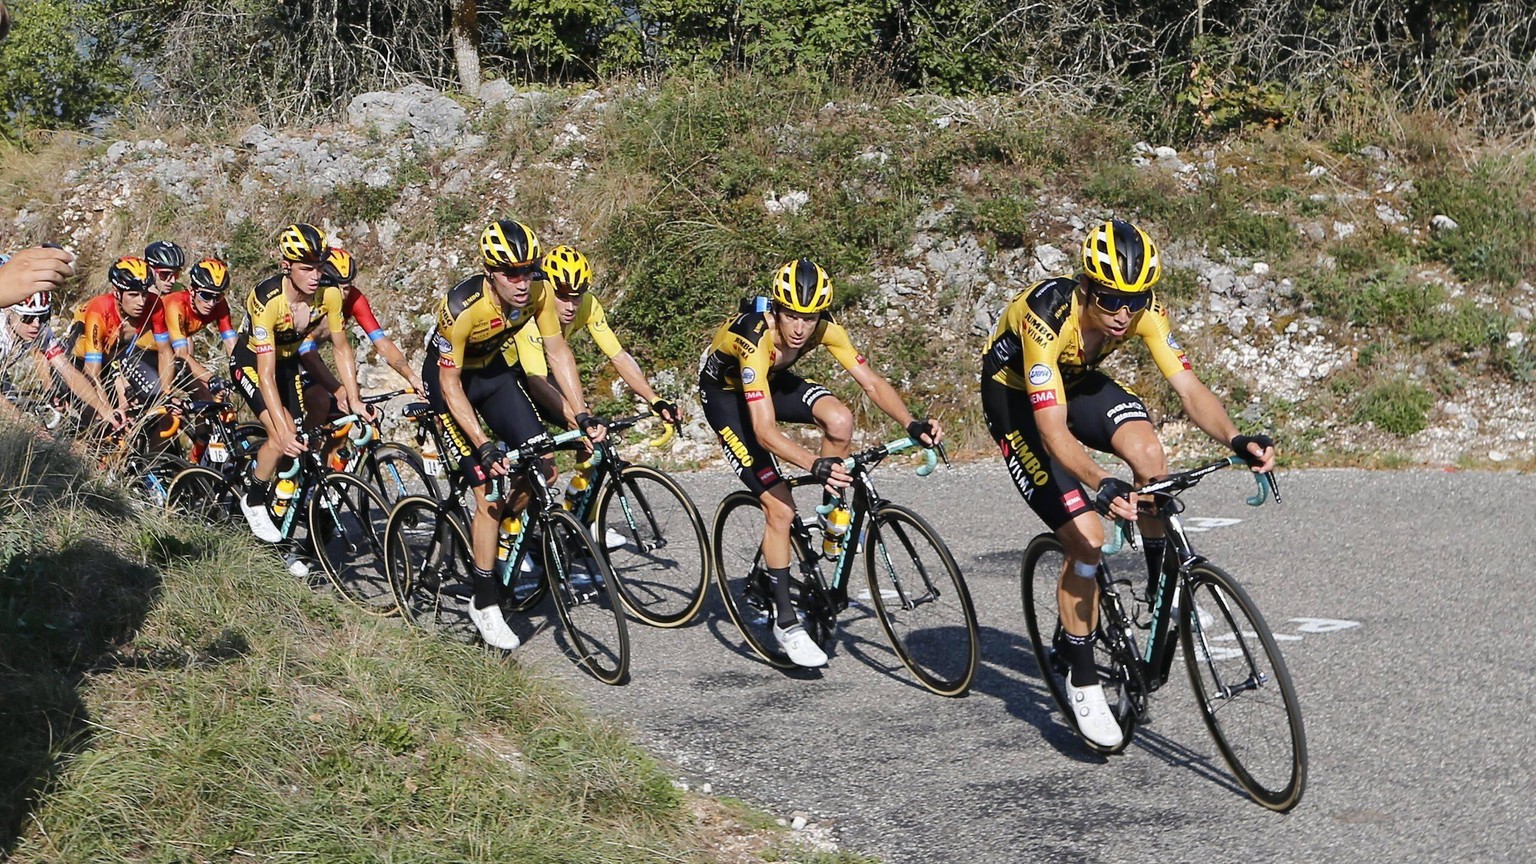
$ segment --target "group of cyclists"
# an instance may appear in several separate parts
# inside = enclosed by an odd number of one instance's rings
[[[290,224],[278,235],[279,270],[249,291],[238,330],[229,309],[230,268],[214,256],[189,267],[179,245],[161,240],[110,265],[105,292],[80,304],[62,341],[49,327],[56,289],[74,272],[69,253],[53,248],[27,249],[0,265],[0,354],[1,408],[16,416],[9,378],[27,360],[53,387],[55,400],[72,398],[83,413],[114,430],[132,422],[136,412],[176,390],[201,399],[219,398],[227,386],[216,364],[199,362],[190,338],[204,330],[216,336],[232,384],[266,433],[239,490],[239,508],[254,535],[271,543],[281,539],[270,508],[274,475],[309,445],[304,430],[339,415],[376,416],[363,398],[347,321],[356,322],[377,353],[427,401],[448,447],[442,458],[473,490],[469,617],[487,645],[506,650],[520,643],[501,613],[503,584],[494,576],[499,522],[529,505],[526,482],[494,495],[491,482],[512,472],[508,452],[546,439],[548,424],[581,430],[592,443],[605,440],[606,424],[590,411],[568,339],[585,328],[628,386],[668,423],[681,420],[677,405],[659,396],[608,325],[588,258],[568,245],[545,250],[529,225],[498,219],[479,234],[481,269],[439,295],[423,361],[415,368],[384,330],[357,284],[357,262],[313,224]],[[1158,522],[1139,511],[1133,487],[1094,461],[1089,448],[1123,458],[1139,485],[1167,472],[1166,457],[1144,402],[1098,366],[1134,336],[1143,342],[1194,423],[1261,473],[1273,470],[1276,450],[1268,436],[1240,434],[1221,400],[1199,379],[1175,338],[1167,309],[1153,291],[1163,269],[1156,246],[1144,230],[1112,219],[1093,228],[1082,244],[1080,272],[1028,285],[1007,304],[982,355],[980,393],[986,422],[1018,491],[1069,552],[1058,586],[1061,652],[1069,662],[1068,696],[1083,737],[1105,748],[1119,745],[1121,733],[1093,669],[1099,549],[1105,538],[1101,515],[1140,521],[1149,570],[1155,577],[1164,550]],[[790,594],[792,500],[780,468],[788,463],[820,482],[830,523],[851,480],[843,465],[853,440],[853,413],[834,393],[791,368],[818,346],[824,347],[879,409],[925,447],[941,446],[945,430],[936,418],[916,416],[831,314],[835,284],[822,266],[802,257],[773,272],[765,296],[745,298],[714,333],[701,357],[697,396],[729,466],[760,501],[765,516],[760,552],[774,595],[773,637],[794,664],[824,666],[828,657],[800,624]],[[781,422],[814,426],[821,432],[815,452],[784,433]],[[546,455],[537,469],[554,481],[554,459]]]

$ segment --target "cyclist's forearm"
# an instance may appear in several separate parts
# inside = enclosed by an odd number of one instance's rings
[[[473,448],[478,448],[489,440],[482,430],[478,417],[464,392],[461,377],[457,369],[439,368],[439,387],[450,414]]]
[[[915,419],[898,392],[883,376],[875,375],[874,380],[863,387],[865,393],[879,409],[904,429]]]
[[[415,371],[411,369],[406,357],[396,344],[387,336],[383,336],[374,343],[374,350],[385,360],[386,364],[408,382],[414,382],[416,378]]]
[[[1048,455],[1062,466],[1077,480],[1092,489],[1096,489],[1100,481],[1111,475],[1105,471],[1094,461],[1085,448],[1071,433],[1064,422],[1065,408],[1046,410],[1060,410],[1063,417],[1062,421],[1056,424],[1039,423],[1039,429],[1043,445]]]
[[[577,415],[588,411],[583,395],[579,375],[574,356],[563,337],[553,336],[544,336],[544,348],[549,364],[555,375],[557,383],[563,395]]]
[[[161,394],[168,394],[172,383],[174,368],[174,357],[171,347],[167,344],[157,350],[157,363]]]
[[[817,456],[785,435],[779,427],[775,419],[760,420],[754,410],[753,415],[753,431],[761,445],[777,458],[805,470],[810,470]]]
[[[1202,384],[1186,388],[1186,392],[1181,395],[1181,401],[1184,412],[1195,425],[1216,441],[1226,447],[1238,431],[1223,403],[1212,391]]]
[[[655,402],[658,397],[654,390],[650,385],[639,364],[628,351],[621,351],[612,358],[614,366],[620,377],[631,390],[640,396],[649,404]]]
[[[211,371],[197,360],[189,347],[176,350],[176,356],[183,361],[194,378],[200,382],[207,383],[212,377]]]
[[[300,361],[304,368],[311,376],[314,382],[333,394],[342,390],[343,385],[325,362],[318,349],[300,352]],[[340,360],[338,355],[338,366]]]
[[[541,405],[561,416],[569,428],[576,428],[576,412],[557,386],[546,376],[535,375],[527,377],[529,395]]]
[[[357,378],[357,368],[353,350],[343,334],[337,334],[333,340],[333,353],[336,361],[337,371],[352,407],[354,411],[361,410],[363,404]]]
[[[52,364],[54,369],[62,378],[69,389],[83,402],[104,416],[109,416],[112,412],[111,404],[106,395],[98,386],[61,357],[56,357]]]

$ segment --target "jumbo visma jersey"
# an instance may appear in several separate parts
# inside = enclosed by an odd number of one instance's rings
[[[618,339],[607,322],[603,307],[595,295],[588,291],[584,296],[571,322],[562,326],[562,334],[569,341],[573,335],[585,328],[599,348],[609,360],[624,350]],[[517,337],[517,358],[528,375],[541,377],[549,374],[548,365],[542,347],[542,338],[538,331],[537,322],[530,322],[519,330]]]
[[[539,336],[544,337],[560,334],[558,314],[552,299],[553,291],[547,282],[537,281],[531,285],[529,304],[521,309],[505,305],[495,294],[483,274],[465,280],[448,292],[438,304],[436,332],[432,344],[437,354],[439,367],[471,370],[483,368],[501,356],[510,367],[518,363],[517,331],[530,322],[534,322]]]
[[[866,364],[866,360],[852,345],[846,329],[824,314],[802,348],[796,353],[780,352],[773,343],[773,331],[768,327],[764,313],[750,299],[743,302],[741,312],[721,325],[701,360],[700,383],[743,393],[749,402],[767,397],[771,376],[784,370],[820,344],[847,370]]]
[[[1150,306],[1133,317],[1124,337],[1107,337],[1094,353],[1087,353],[1081,330],[1082,314],[1075,278],[1060,277],[1036,283],[1018,294],[1004,310],[983,357],[983,378],[1029,394],[1030,404],[1037,410],[1066,402],[1066,388],[1134,336],[1142,338],[1162,375],[1167,378],[1192,367],[1174,337],[1165,306],[1155,298]]]
[[[295,319],[294,312],[283,291],[283,275],[278,275],[261,282],[248,297],[246,303],[247,317],[241,328],[241,339],[254,354],[275,353],[280,360],[297,356],[299,347],[312,332],[328,333],[342,332],[342,292],[335,286],[321,286],[309,301],[309,320],[300,322]]]

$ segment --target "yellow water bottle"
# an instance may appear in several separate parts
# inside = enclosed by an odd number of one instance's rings
[[[521,531],[522,524],[520,517],[510,516],[502,520],[498,537],[497,561],[502,563],[506,562],[510,557],[514,540]]]
[[[827,514],[826,522],[823,539],[823,552],[825,557],[830,559],[835,558],[841,553],[843,538],[847,533],[850,523],[850,512],[844,507],[840,505]]]
[[[297,490],[297,484],[292,478],[282,478],[276,483],[272,509],[274,516],[280,519],[284,517]]]
[[[567,511],[573,511],[577,508],[580,498],[590,486],[590,481],[587,470],[576,470],[566,488],[563,506]]]

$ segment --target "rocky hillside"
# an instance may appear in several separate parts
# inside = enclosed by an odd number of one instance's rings
[[[664,111],[676,92],[633,84],[602,91],[531,91],[492,81],[472,103],[419,86],[358,96],[334,125],[297,128],[119,130],[120,141],[55,141],[6,159],[0,178],[18,212],[0,228],[0,247],[49,238],[80,251],[93,291],[110,259],[161,237],[232,259],[238,286],[252,285],[272,267],[271,237],[286,222],[310,218],[359,255],[376,310],[407,351],[419,356],[435,296],[477,265],[473,239],[486,218],[510,216],[533,223],[546,243],[569,242],[590,252],[617,329],[666,391],[691,401],[692,356],[742,289],[767,284],[766,261],[837,244],[830,267],[849,302],[841,314],[878,367],[944,416],[972,452],[989,450],[974,393],[976,358],[1006,299],[1035,279],[1071,271],[1085,225],[1113,214],[1140,220],[1162,244],[1168,275],[1162,287],[1195,366],[1249,427],[1274,429],[1298,462],[1530,466],[1536,425],[1533,275],[1525,257],[1499,272],[1498,245],[1479,259],[1464,244],[1489,204],[1469,197],[1465,213],[1441,211],[1447,176],[1422,177],[1426,133],[1400,129],[1373,140],[1313,142],[1300,130],[1239,138],[1186,151],[1134,140],[1087,145],[1092,117],[1057,122],[1054,106],[988,100],[846,99],[755,114],[715,135],[708,111]],[[1161,411],[1173,441],[1197,445],[1138,348],[1110,363]],[[732,282],[701,271],[695,294],[674,293],[660,273],[696,269],[656,237],[686,240],[690,255],[715,255]],[[689,214],[669,198],[692,181],[726,193]],[[698,131],[698,170],[668,162],[683,134]],[[711,436],[696,422],[680,456],[711,458]],[[391,373],[369,356],[364,383],[383,387]],[[1466,164],[1488,164],[1473,144],[1450,140]],[[1473,171],[1469,179],[1499,193],[1501,175]],[[1034,133],[1047,118],[1068,132]]]

